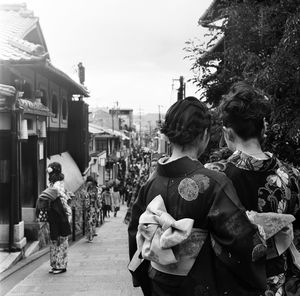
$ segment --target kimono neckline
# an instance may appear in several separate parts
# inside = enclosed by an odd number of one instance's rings
[[[170,177],[178,177],[186,175],[199,168],[203,168],[203,166],[201,162],[197,160],[194,160],[187,156],[185,156],[172,161],[167,163],[163,163],[169,158],[167,157],[159,160],[158,162],[157,171],[159,175]]]
[[[277,159],[272,153],[268,152],[263,152],[270,158],[266,159],[262,159],[256,158],[241,151],[237,150],[228,158],[228,162],[233,164],[234,165],[238,168],[250,171],[267,171],[274,170],[274,168],[278,167],[279,164]]]

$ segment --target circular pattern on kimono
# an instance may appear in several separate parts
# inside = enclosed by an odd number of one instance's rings
[[[266,255],[266,248],[263,244],[259,244],[255,246],[252,252],[252,260],[255,261],[261,258]]]
[[[201,174],[197,174],[192,177],[192,178],[196,183],[198,187],[200,193],[203,193],[208,189],[210,181],[208,177],[204,175]]]
[[[265,296],[274,296],[274,292],[271,290],[266,290],[265,292]]]
[[[187,201],[192,201],[196,199],[197,199],[199,192],[199,188],[197,184],[193,179],[189,178],[184,178],[180,183],[178,187],[178,191],[181,197]]]

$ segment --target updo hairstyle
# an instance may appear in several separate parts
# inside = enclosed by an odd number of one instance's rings
[[[49,164],[47,169],[49,176],[49,178],[48,179],[50,183],[54,184],[55,182],[64,180],[64,174],[61,173],[62,170],[61,165],[61,164],[57,162],[53,162]]]
[[[207,107],[196,98],[194,97],[188,97],[183,100],[178,101],[171,106],[167,112],[166,115],[164,124],[162,125],[161,132],[166,136],[167,136],[170,142],[182,146],[192,143],[198,135],[203,134],[206,129],[210,130],[211,124],[211,116],[209,112]]]
[[[262,140],[262,131],[264,127],[264,119],[269,117],[271,110],[271,105],[266,96],[259,90],[251,86],[244,82],[236,82],[231,88],[228,94],[224,96],[219,108],[220,116],[224,126],[227,127],[232,128],[239,137],[245,141],[254,138]]]
[[[92,189],[97,187],[98,185],[97,181],[91,176],[87,176],[86,180],[86,184],[87,190],[88,191]]]

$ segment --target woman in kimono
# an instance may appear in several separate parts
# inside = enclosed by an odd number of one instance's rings
[[[112,206],[114,213],[114,217],[117,217],[117,213],[120,209],[121,200],[120,193],[119,189],[117,185],[114,185],[112,189],[111,195],[112,197]]]
[[[300,193],[299,172],[294,168],[281,161],[272,154],[268,152],[263,151],[261,145],[264,139],[265,125],[265,118],[270,114],[270,104],[266,97],[258,90],[242,82],[233,85],[228,95],[225,96],[220,107],[221,118],[223,121],[223,131],[225,140],[229,149],[235,152],[225,161],[207,164],[206,167],[212,169],[224,172],[232,181],[239,197],[242,203],[246,209],[261,213],[270,212],[295,215],[297,219],[294,223],[294,227],[299,228],[299,203]],[[267,290],[266,295],[286,295],[284,285],[291,267],[288,263],[289,252],[279,251],[278,241],[275,236],[267,241],[268,247],[266,266],[267,282]],[[291,295],[300,295],[296,293]]]
[[[86,182],[86,192],[85,199],[86,221],[86,238],[88,242],[92,242],[93,240],[94,236],[97,236],[96,231],[97,217],[98,197],[98,193],[97,182],[90,176],[88,176]]]
[[[265,273],[263,261],[266,249],[256,227],[249,221],[232,185],[231,181],[223,174],[207,169],[198,161],[199,156],[205,151],[210,135],[211,117],[205,105],[192,96],[172,104],[166,115],[165,122],[161,130],[168,138],[172,145],[172,155],[159,160],[156,170],[142,187],[132,210],[132,217],[128,228],[129,236],[129,246],[130,260],[129,269],[132,273],[134,286],[141,286],[144,295],[161,296],[169,295],[176,296],[216,295],[240,296],[261,295],[265,289]]]
[[[68,203],[69,196],[64,188],[64,176],[61,171],[61,164],[54,162],[48,165],[47,171],[49,175],[49,187],[42,192],[37,201],[37,212],[38,220],[42,222],[42,212],[47,217],[46,219],[49,224],[50,232],[50,267],[49,273],[58,274],[66,272],[68,260],[67,252],[68,246],[68,237],[71,233],[70,223],[71,217],[71,209]]]

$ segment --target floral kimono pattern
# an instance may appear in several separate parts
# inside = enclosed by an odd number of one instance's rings
[[[300,174],[298,170],[280,161],[270,153],[265,153],[269,158],[264,160],[255,158],[240,151],[237,151],[225,161],[206,164],[205,167],[224,173],[231,179],[242,203],[247,210],[252,210],[261,213],[272,212],[280,214],[293,214],[296,218],[294,225],[294,233],[297,234],[300,222],[298,217],[299,213],[300,189]],[[268,246],[267,259],[266,265],[268,278],[266,295],[275,295],[277,296],[286,295],[284,291],[284,285],[286,281],[286,276],[289,267],[286,254],[281,255],[276,251],[274,237],[267,241]],[[296,234],[295,239],[295,245],[298,239]]]
[[[67,268],[68,258],[67,252],[68,246],[68,238],[67,236],[65,237],[61,236],[56,239],[58,240],[51,240],[50,243],[50,266],[54,269],[65,269]]]
[[[86,233],[86,237],[88,241],[92,241],[96,232],[97,216],[97,190],[96,188],[88,191],[85,198],[86,218],[86,227],[85,231]]]

